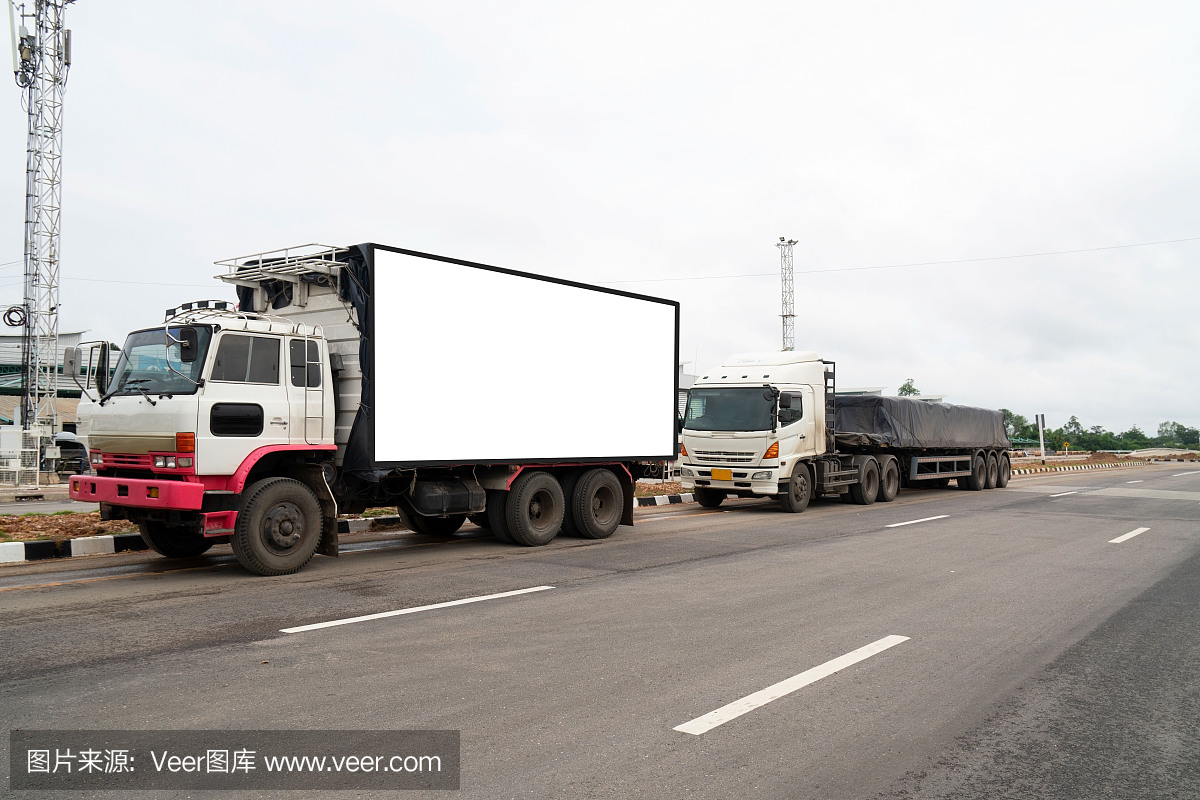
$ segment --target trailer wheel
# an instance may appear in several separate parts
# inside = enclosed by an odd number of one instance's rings
[[[809,469],[804,463],[796,465],[790,478],[785,492],[780,495],[780,500],[783,510],[792,513],[799,513],[804,511],[809,504],[812,492],[812,483]]]
[[[623,510],[623,495],[621,483],[611,471],[603,468],[597,468],[582,474],[571,491],[570,512],[566,516],[572,520],[574,530],[582,537],[592,539],[603,539],[612,535],[619,526]]]
[[[161,555],[171,558],[185,558],[198,556],[209,550],[214,545],[214,540],[187,529],[169,526],[162,522],[145,521],[138,524],[141,537],[148,547]]]
[[[972,464],[972,470],[970,476],[964,476],[957,479],[959,488],[974,491],[984,490],[987,479],[987,465],[984,457],[980,454],[976,454],[973,459]]]
[[[506,520],[506,507],[508,496],[508,492],[501,490],[487,490],[486,518],[488,523],[487,527],[491,530],[496,539],[507,544],[513,544],[514,540],[510,534]]]
[[[999,469],[997,457],[993,452],[987,455],[986,470],[985,489],[993,489],[997,487]]]
[[[996,486],[999,488],[1004,488],[1008,485],[1011,475],[1011,463],[1007,452],[1000,455],[998,462],[998,470]]]
[[[322,514],[318,500],[309,487],[299,481],[288,478],[268,478],[251,485],[244,493],[234,532],[230,540],[236,558],[247,570],[262,575],[282,575],[298,571],[312,558],[320,541],[322,528]]]
[[[852,501],[859,505],[866,505],[874,503],[879,491],[879,472],[877,462],[872,459],[867,461],[863,467],[860,483],[850,485],[849,490]]]
[[[897,496],[900,486],[900,471],[895,459],[887,459],[883,465],[879,485],[879,491],[876,499],[880,502],[891,502]]]
[[[726,497],[726,492],[698,486],[693,489],[693,497],[699,505],[705,508],[716,508],[720,506]]]
[[[409,517],[416,532],[427,536],[443,538],[451,536],[460,529],[466,519],[466,515],[460,514],[443,517],[425,517],[414,514]]]
[[[511,485],[506,505],[506,520],[510,534],[515,543],[527,546],[541,546],[550,542],[560,531],[565,510],[565,505],[561,486],[552,474],[540,471],[530,471],[522,474]]]

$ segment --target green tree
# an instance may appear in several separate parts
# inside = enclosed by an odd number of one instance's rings
[[[898,390],[898,396],[918,396],[922,393],[915,387],[913,378],[908,378],[900,387]]]
[[[1137,425],[1133,425],[1130,429],[1118,435],[1121,445],[1121,449],[1126,449],[1135,450],[1145,448],[1151,444],[1151,440]]]
[[[1005,408],[1000,409],[1003,415],[1003,423],[1005,427],[1007,435],[1011,438],[1036,438],[1036,425],[1031,424],[1027,418],[1022,415],[1017,414]]]
[[[1073,439],[1078,439],[1083,436],[1085,432],[1080,422],[1076,416],[1072,415],[1066,424],[1060,429],[1063,436]]]

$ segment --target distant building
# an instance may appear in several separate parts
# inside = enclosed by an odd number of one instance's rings
[[[0,424],[11,425],[19,415],[24,367],[23,362],[23,336],[18,334],[0,334]],[[56,406],[60,423],[68,430],[73,430],[76,419],[76,412],[81,392],[69,376],[60,374]],[[63,351],[69,347],[77,347],[82,340],[84,332],[59,333],[59,350],[56,361],[61,367]]]

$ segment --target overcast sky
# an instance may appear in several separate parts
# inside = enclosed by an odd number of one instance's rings
[[[66,9],[74,57],[65,98],[60,329],[120,341],[129,329],[161,323],[163,309],[194,298],[232,297],[212,261],[312,241],[342,245],[371,241],[679,300],[682,306],[681,360],[701,374],[733,353],[780,349],[779,236],[795,239],[795,346],[838,362],[839,385],[896,388],[910,376],[921,391],[955,402],[1045,415],[1054,428],[1071,416],[1119,432],[1135,424],[1152,434],[1164,419],[1200,426],[1200,3],[1181,2],[609,2],[189,2],[81,0]],[[0,281],[0,305],[20,304],[26,120],[12,83],[0,127]],[[504,347],[500,330],[485,340]]]

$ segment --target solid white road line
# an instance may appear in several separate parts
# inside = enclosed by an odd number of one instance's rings
[[[1048,497],[1055,498],[1070,495],[1078,493],[1077,491],[1062,492],[1064,493],[1052,494]]]
[[[735,701],[695,719],[675,727],[674,730],[695,735],[699,735],[764,705],[901,643],[910,637],[891,635]]]
[[[946,518],[948,518],[948,515],[940,515],[936,516],[892,524],[885,526],[885,527],[890,528],[899,527],[918,523]]]
[[[1190,472],[1179,473],[1172,476],[1173,477],[1179,477],[1200,474],[1200,471],[1188,471]]]
[[[1109,543],[1121,543],[1149,530],[1149,527],[1141,527],[1109,541]]]
[[[502,598],[543,591],[556,588],[552,586],[540,586],[524,589],[439,603],[428,605],[342,619],[300,626],[280,630],[285,633],[296,633],[378,619],[397,616]]]

